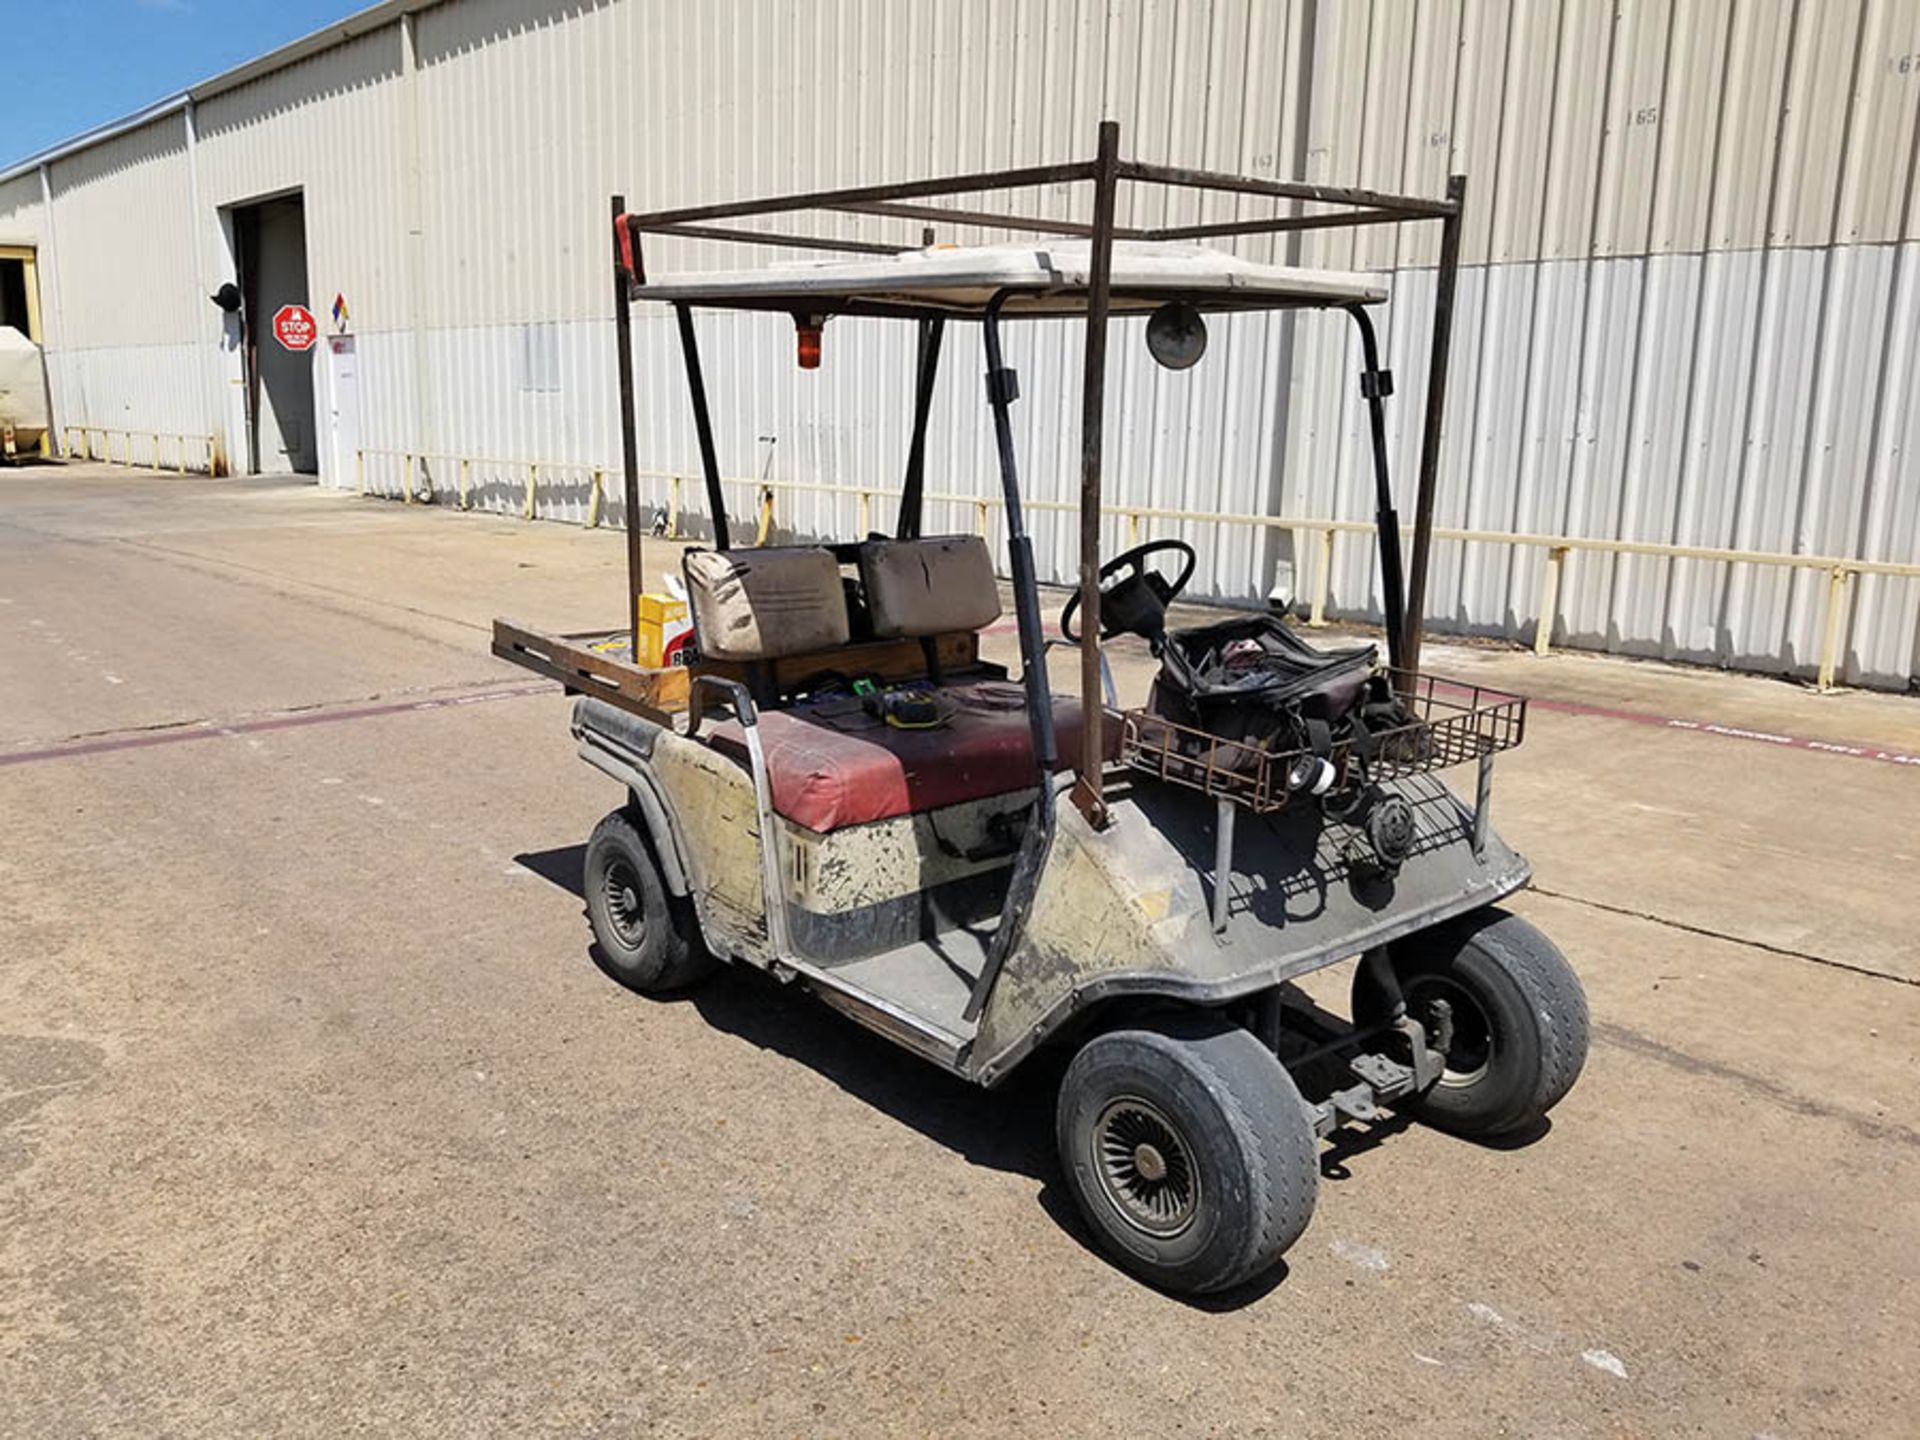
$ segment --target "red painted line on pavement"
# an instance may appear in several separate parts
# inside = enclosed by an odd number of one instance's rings
[[[292,729],[422,711],[438,710],[557,691],[559,687],[549,682],[427,699],[327,710],[306,711],[232,723],[183,726],[176,729],[63,744],[32,750],[0,753],[0,767],[78,757],[265,732]]]
[[[331,710],[306,711],[222,725],[208,724],[0,754],[0,768],[16,765],[402,714],[415,711],[429,711],[548,693],[559,687],[546,682],[459,695]],[[1916,768],[1920,768],[1920,755],[1879,746],[1824,740],[1578,702],[1529,698],[1530,708],[1564,714],[1607,719],[1625,723]],[[1473,688],[1467,683],[1436,677],[1443,684],[1464,689]]]
[[[1802,750],[1920,768],[1920,755],[1877,746],[1822,740],[1712,722],[1693,720],[1568,701],[1532,699],[1529,707],[1567,714],[1603,718],[1639,725],[1764,744],[1777,748]]]

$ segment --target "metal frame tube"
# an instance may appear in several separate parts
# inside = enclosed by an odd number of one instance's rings
[[[1119,126],[1114,120],[1102,121],[1093,173],[1094,199],[1083,383],[1080,532],[1082,748],[1073,798],[1094,828],[1102,828],[1107,820],[1103,794],[1104,741],[1100,683],[1100,568],[1104,393],[1117,181],[1121,168],[1118,156]]]
[[[1197,169],[1131,161],[1119,163],[1118,176],[1121,180],[1154,182],[1186,187],[1346,205],[1366,209],[1386,209],[1400,212],[1404,218],[1440,218],[1459,214],[1459,200],[1450,184],[1447,200],[1439,202],[1357,188],[1324,186],[1303,182],[1272,180]]]
[[[1005,367],[999,332],[1000,311],[1010,292],[1002,290],[992,297],[983,316],[983,341],[988,365],[987,386],[1005,502],[1010,566],[1023,669],[1022,678],[1038,778],[1035,813],[1023,834],[996,931],[963,1013],[965,1020],[975,1020],[985,1005],[1030,906],[1057,825],[1053,775],[1058,760],[1035,570],[1019,490],[1010,409],[1016,391],[1012,372]]]
[[[716,550],[730,550],[730,535],[725,501],[712,430],[708,399],[690,307],[684,302],[675,302],[674,307],[682,356],[689,388],[713,527]],[[631,435],[630,419],[627,432]]]
[[[1227,929],[1233,859],[1237,803],[1231,799],[1222,797],[1216,800],[1215,835],[1215,858],[1211,912],[1212,929],[1217,935]]]
[[[632,251],[630,232],[625,229],[625,198],[616,194],[611,200],[615,323],[623,466],[623,494],[627,580],[625,627],[629,633],[630,655],[637,661],[639,655],[637,599],[643,588],[643,543],[639,515],[637,439],[635,427],[634,379],[631,334],[632,324],[630,290],[635,278],[629,262]]]
[[[1385,431],[1384,398],[1390,391],[1390,374],[1380,368],[1377,340],[1371,318],[1361,305],[1347,307],[1359,330],[1363,354],[1362,391],[1368,407],[1376,500],[1376,527],[1381,567],[1384,617],[1390,667],[1401,669],[1406,615],[1399,522],[1393,502]]]
[[[1395,210],[1363,209],[1304,216],[1289,216],[1165,227],[1142,233],[1142,238],[1156,241],[1213,237],[1406,223],[1417,218]]]
[[[1432,535],[1452,325],[1467,177],[1456,174],[1449,178],[1446,197],[1451,210],[1444,216],[1435,295],[1432,343],[1416,502],[1413,546],[1407,587],[1405,633],[1402,643],[1402,665],[1407,671],[1418,672],[1424,628],[1424,598]]]
[[[921,322],[913,425],[896,528],[896,537],[903,540],[920,538],[922,532],[926,435],[940,360],[945,324],[944,318],[936,317]]]
[[[975,193],[988,190],[1025,188],[1083,180],[1093,177],[1094,166],[1086,161],[934,178],[918,181],[800,193],[647,213],[635,217],[636,223],[648,228],[745,215],[783,213],[796,210],[829,208],[871,201],[895,201],[950,194]]]
[[[846,213],[870,214],[883,217],[920,220],[1042,234],[1090,238],[1094,232],[1092,224],[1055,218],[1025,216],[931,205],[871,201],[823,204],[820,208]],[[1116,234],[1122,238],[1146,238],[1149,232],[1133,229],[1116,228]]]
[[[911,247],[822,237],[812,237],[742,228],[698,225],[641,225],[636,228],[662,235],[779,247],[825,250],[859,254],[890,256],[905,252]]]
[[[1032,739],[1043,790],[1047,790],[1058,756],[1045,654],[1045,644],[1030,536],[1027,532],[1019,488],[1011,416],[1011,371],[1005,368],[999,330],[1000,310],[1009,292],[1003,291],[992,297],[985,314],[982,333],[988,366],[987,383],[1004,498],[1011,576]]]

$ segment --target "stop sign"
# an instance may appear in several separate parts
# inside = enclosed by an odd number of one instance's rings
[[[283,347],[291,351],[301,352],[309,350],[314,344],[317,336],[317,324],[310,311],[301,305],[287,305],[281,307],[273,317],[272,328],[274,336]]]

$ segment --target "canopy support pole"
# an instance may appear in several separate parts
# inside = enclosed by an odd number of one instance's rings
[[[623,196],[615,195],[611,200],[617,366],[623,462],[623,498],[627,575],[625,625],[629,633],[629,657],[639,660],[637,599],[644,589],[643,543],[639,511],[637,446],[631,324],[631,289],[635,280],[635,240],[627,224]]]
[[[1399,520],[1393,502],[1385,432],[1384,398],[1392,393],[1392,372],[1380,369],[1376,332],[1363,306],[1348,306],[1360,334],[1363,356],[1361,390],[1368,407],[1376,498],[1376,527],[1380,559],[1385,633],[1391,669],[1402,669],[1406,613]]]
[[[1110,291],[1118,170],[1119,124],[1109,119],[1101,123],[1093,173],[1094,197],[1083,386],[1080,533],[1082,748],[1072,799],[1093,827],[1101,830],[1108,820],[1102,791],[1105,754],[1101,677],[1100,614],[1101,523],[1103,422]]]
[[[1019,489],[1010,408],[1018,393],[1016,373],[1005,366],[1000,343],[999,314],[1009,292],[1003,290],[993,295],[984,312],[982,332],[987,361],[986,385],[992,416],[1004,498],[1012,585],[1022,661],[1022,680],[1037,771],[1037,790],[1034,811],[1023,832],[997,928],[963,1014],[964,1020],[975,1021],[985,1004],[1031,904],[1056,826],[1055,775],[1058,759],[1044,637],[1030,539],[1027,533]]]
[[[1424,603],[1444,417],[1450,344],[1467,178],[1457,174],[1449,177],[1437,275],[1431,353],[1420,463],[1401,663],[1407,673],[1419,672],[1424,624]]]
[[[690,307],[684,302],[674,302],[683,361],[689,388],[713,527],[715,548],[723,551],[731,548],[724,493],[722,487],[712,430],[708,399]]]
[[[922,531],[926,439],[945,326],[945,317],[935,317],[919,322],[918,368],[913,425],[895,538],[903,540],[920,538]]]

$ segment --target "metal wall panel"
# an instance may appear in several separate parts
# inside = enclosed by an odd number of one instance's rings
[[[50,167],[53,202],[64,267],[61,305],[66,347],[131,349],[176,344],[190,334],[190,292],[180,281],[192,272],[187,237],[187,171],[184,135],[178,117],[168,117],[57,161]],[[90,414],[93,423],[111,423]]]
[[[221,222],[222,210],[297,188],[302,194],[306,230],[308,302],[325,332],[332,330],[328,314],[335,294],[347,299],[359,349],[360,437],[367,447],[402,448],[419,443],[406,249],[408,225],[402,178],[407,159],[402,108],[400,27],[396,24],[365,34],[202,102],[197,109],[197,170],[202,211],[197,229],[198,261],[209,287],[235,274],[230,235]],[[218,344],[222,321],[214,307],[202,304],[193,311],[194,334],[209,350]],[[319,373],[325,355],[315,349],[316,414],[324,421],[326,406]],[[319,446],[323,472],[331,468],[330,446]],[[352,484],[354,476],[325,474],[330,484]]]
[[[1735,252],[1472,268],[1462,273],[1456,320],[1462,344],[1449,397],[1439,521],[1443,525],[1913,562],[1920,557],[1920,457],[1914,444],[1920,393],[1913,352],[1920,325],[1920,245]],[[1571,558],[1560,592],[1557,637],[1573,645],[1805,674],[1818,662],[1826,573],[1582,553]],[[1303,513],[1363,517],[1370,507],[1362,408],[1347,397],[1353,342],[1316,316],[1333,341],[1303,347],[1315,360],[1291,464],[1323,481],[1306,492]],[[1440,627],[1474,633],[1528,634],[1537,616],[1537,558],[1497,546],[1437,544],[1428,607]],[[1918,583],[1864,581],[1849,602],[1845,670],[1855,682],[1902,686],[1912,674]],[[1422,326],[1402,327],[1390,315],[1387,350],[1400,382],[1391,429],[1404,507],[1424,383]],[[1332,592],[1336,610],[1377,614],[1377,570],[1366,546],[1343,539]],[[1391,309],[1430,305],[1432,271],[1400,272]]]
[[[42,240],[44,222],[41,201],[40,179],[37,173],[30,173],[0,183],[0,243],[39,245]]]
[[[199,189],[205,213],[199,228],[204,257],[216,267],[230,263],[216,210],[295,189],[302,191],[306,213],[309,276],[316,312],[326,307],[336,292],[350,294],[355,323],[364,330],[404,329],[408,322],[403,256],[402,146],[397,79],[401,60],[397,25],[357,38],[203,102],[197,109]]]
[[[1908,204],[1920,107],[1920,6],[1909,0],[1367,0],[1308,6],[1315,39],[1308,179],[1393,189],[1437,190],[1449,169],[1471,174],[1475,199],[1462,250],[1468,262],[1685,252],[1706,248],[1886,242],[1913,237]],[[1325,264],[1344,265],[1352,241],[1328,234],[1308,243]],[[1392,240],[1378,235],[1361,242],[1362,264],[1387,265]],[[1400,265],[1433,263],[1435,242],[1429,236],[1399,251]]]
[[[543,462],[537,513],[584,519],[595,469],[615,461],[606,196],[622,190],[635,209],[1087,154],[1098,118],[1118,118],[1127,154],[1252,173],[1438,194],[1454,169],[1472,175],[1439,508],[1443,525],[1920,559],[1920,277],[1920,3],[1908,0],[810,0],[453,0],[413,16],[416,70],[395,23],[200,102],[198,255],[166,257],[186,228],[177,117],[58,163],[60,260],[84,300],[52,356],[58,387],[167,429],[194,428],[207,397],[172,391],[219,322],[199,295],[230,263],[217,208],[297,186],[306,197],[314,306],[346,293],[361,337],[362,436],[371,449],[423,451],[439,496],[466,482],[482,508],[521,510],[528,462]],[[1217,326],[1207,365],[1172,376],[1145,359],[1133,321],[1115,337],[1109,388],[1109,497],[1124,505],[1360,519],[1372,511],[1352,326],[1340,315],[1242,317]],[[896,485],[906,447],[912,336],[901,326],[835,321],[821,372],[796,371],[784,319],[706,316],[700,324],[726,474],[855,487]],[[1825,575],[1581,553],[1564,576],[1556,634],[1569,643],[1772,669],[1810,670],[1820,637]],[[1389,271],[1395,299],[1378,322],[1399,383],[1388,431],[1403,509],[1411,497],[1439,227],[1233,241],[1243,255]],[[1070,497],[1077,475],[1080,336],[1071,326],[1029,326],[1008,336],[1025,394],[1015,417],[1025,484],[1039,498]],[[1447,542],[1436,551],[1430,601],[1439,625],[1488,635],[1531,630],[1541,553]],[[641,446],[649,511],[698,463],[667,314],[647,310],[636,318]],[[966,497],[996,493],[977,335],[955,328],[934,416],[928,484]],[[1241,600],[1311,584],[1315,562],[1287,537],[1205,522],[1153,523],[1202,545],[1198,591]],[[1848,675],[1897,687],[1915,672],[1917,585],[1867,580],[1848,598]],[[161,217],[142,344],[117,338],[106,302],[134,209]],[[1250,216],[1262,201],[1185,193],[1122,196],[1122,220],[1147,223]],[[781,534],[852,533],[856,497],[783,492]],[[1334,609],[1363,615],[1378,604],[1369,548],[1343,536],[1331,580]],[[652,271],[754,263],[746,248],[657,241],[646,252]],[[1045,509],[1032,517],[1044,574],[1075,574],[1073,525]],[[843,215],[823,222],[834,234],[917,241],[920,226]],[[979,198],[1084,219],[1085,196],[1051,193]],[[375,455],[351,482],[399,494],[403,462]],[[0,220],[34,198],[17,180],[0,192]],[[979,513],[963,502],[929,524],[973,529]],[[704,498],[687,485],[687,523],[704,525]],[[942,242],[1005,238],[942,226]]]

